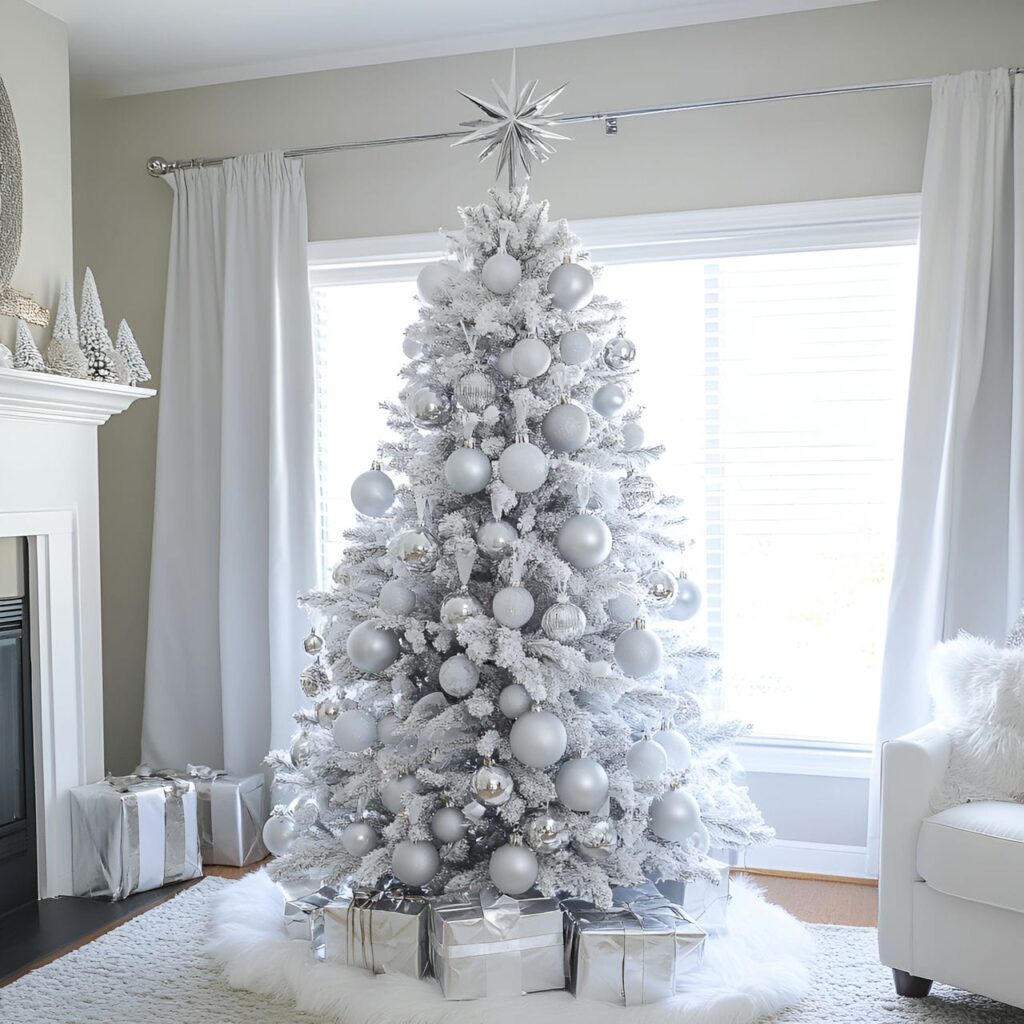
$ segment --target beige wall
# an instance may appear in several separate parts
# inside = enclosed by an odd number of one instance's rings
[[[508,54],[487,53],[271,79],[77,105],[73,111],[76,265],[94,267],[109,319],[127,315],[158,378],[171,194],[166,184],[146,177],[143,162],[153,154],[175,157],[281,148],[450,128],[472,113],[455,89],[486,93],[490,77],[505,77]],[[917,191],[930,104],[924,89],[734,108],[622,122],[619,137],[605,138],[599,125],[581,126],[535,179],[534,193],[550,198],[556,216],[585,217]],[[1024,4],[1017,0],[881,0],[872,4],[520,50],[520,70],[550,86],[570,81],[560,109],[572,112],[922,76],[1024,61]],[[101,431],[101,466],[107,750],[110,769],[127,770],[137,758],[142,692],[157,407],[152,401]],[[314,158],[307,165],[312,239],[416,232],[453,224],[456,205],[479,200],[494,171],[476,164],[473,152],[432,143]]]
[[[63,23],[21,0],[0,0],[0,76],[4,80],[19,132],[23,173],[23,234],[21,256],[11,285],[29,294],[45,306],[54,307],[62,278],[72,272],[72,209],[67,30]],[[13,348],[16,327],[14,319],[0,317],[0,341]],[[41,328],[32,328],[38,342],[44,337]]]

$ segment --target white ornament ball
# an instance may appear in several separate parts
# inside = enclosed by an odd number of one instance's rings
[[[377,721],[369,712],[359,709],[351,709],[340,714],[334,724],[333,731],[334,741],[337,746],[346,752],[357,753],[365,750],[370,747],[377,741],[378,735]]]
[[[657,634],[645,628],[634,627],[623,631],[615,641],[614,650],[615,659],[621,671],[626,675],[633,678],[643,678],[656,672],[661,666],[663,654],[662,646]]]
[[[642,782],[658,781],[668,769],[668,758],[665,749],[657,742],[650,738],[643,738],[631,746],[626,755],[626,762],[627,768],[635,780]]]
[[[444,692],[455,698],[462,698],[468,696],[477,686],[479,679],[479,671],[476,665],[464,654],[459,653],[448,658],[442,663],[439,672],[439,685]]]
[[[402,346],[403,352],[407,358],[411,359],[419,357],[422,353],[422,346],[420,342],[414,338],[407,335],[403,340]]]
[[[565,560],[578,569],[589,569],[601,564],[608,558],[612,548],[612,536],[606,524],[594,515],[576,514],[568,518],[559,529],[556,544],[559,552]]]
[[[500,559],[509,555],[515,542],[519,539],[519,534],[514,525],[504,520],[491,520],[481,524],[477,531],[476,539],[479,550],[486,557],[492,560]]]
[[[536,337],[529,337],[519,340],[512,349],[512,361],[515,373],[527,379],[532,379],[542,375],[547,371],[551,363],[551,354],[548,345]]]
[[[541,428],[544,438],[555,452],[561,454],[574,453],[583,447],[589,437],[591,429],[589,417],[583,408],[573,402],[563,402],[552,407],[545,416]]]
[[[411,394],[407,401],[407,410],[410,417],[417,426],[424,429],[438,429],[448,423],[451,417],[451,401],[449,397],[428,387],[421,387]]]
[[[642,607],[640,602],[633,594],[622,592],[608,601],[607,606],[608,613],[613,620],[624,623],[631,623],[642,614]]]
[[[614,383],[607,383],[599,388],[594,394],[592,402],[594,408],[603,418],[610,418],[617,414],[624,406],[626,402],[626,393],[622,387]]]
[[[422,787],[418,780],[412,775],[406,775],[398,779],[386,781],[380,788],[380,797],[385,808],[393,814],[400,814],[404,808],[404,802],[403,798],[407,795],[416,795],[422,792]]]
[[[684,789],[676,788],[670,790],[651,803],[650,811],[650,828],[659,838],[672,842],[681,842],[693,835],[701,824],[699,806],[691,794]]]
[[[393,615],[408,615],[412,613],[416,604],[416,596],[414,592],[399,580],[393,579],[383,583],[378,599],[378,604],[382,612]]]
[[[381,516],[391,508],[395,497],[395,487],[389,476],[379,469],[371,469],[360,474],[354,481],[351,487],[351,500],[358,511],[369,516]]]
[[[603,767],[593,758],[585,757],[569,760],[563,764],[556,775],[555,784],[556,792],[561,803],[570,810],[581,812],[592,812],[598,810],[604,803],[608,794],[608,777]]]
[[[539,710],[530,712],[519,717],[512,726],[509,737],[510,746],[513,754],[520,762],[528,767],[539,769],[549,767],[557,762],[564,755],[567,744],[567,733],[561,720],[554,713],[547,711]]]
[[[492,882],[502,893],[512,896],[520,895],[530,889],[535,883],[539,868],[536,853],[522,845],[510,843],[500,847],[492,853],[489,864],[489,874]]]
[[[677,596],[673,604],[667,608],[664,614],[675,621],[686,621],[692,618],[699,611],[702,601],[702,596],[699,587],[687,578],[681,578],[678,582],[678,591]]]
[[[576,263],[564,263],[553,270],[548,279],[547,287],[552,299],[552,303],[556,308],[566,311],[578,311],[590,302],[594,292],[594,279],[589,270]]]
[[[453,281],[456,268],[451,262],[442,261],[426,264],[417,275],[416,286],[421,301],[427,304],[436,304]]]
[[[636,353],[636,346],[630,339],[623,337],[617,337],[608,343],[604,352],[604,360],[607,366],[614,370],[622,370],[627,368],[635,361]]]
[[[431,572],[436,565],[439,552],[438,542],[429,531],[421,526],[404,531],[393,538],[389,545],[389,553],[413,573],[422,574]]]
[[[469,823],[461,810],[455,807],[442,807],[435,812],[431,819],[430,825],[431,831],[437,840],[443,843],[452,843],[457,842],[464,838],[469,828]]]
[[[383,672],[399,657],[399,644],[398,637],[393,631],[379,627],[367,620],[358,624],[348,636],[346,647],[348,656],[354,667],[360,671],[373,674]]]
[[[509,293],[517,287],[522,277],[522,269],[519,261],[504,251],[498,251],[486,260],[483,266],[481,276],[484,284],[488,289],[496,294],[504,295]]]
[[[548,461],[546,455],[538,446],[526,441],[520,441],[506,447],[499,456],[499,468],[502,481],[518,493],[529,493],[538,489],[546,481],[548,472]]]
[[[458,493],[465,495],[475,494],[483,490],[491,480],[491,463],[489,458],[477,448],[461,447],[452,452],[446,460],[444,471],[446,480],[451,488]]]
[[[301,829],[291,818],[280,815],[276,815],[269,818],[263,826],[262,834],[263,842],[269,852],[276,857],[284,856],[290,853],[296,840],[301,833]]]
[[[376,848],[379,844],[379,838],[375,830],[368,823],[360,821],[349,824],[343,831],[341,837],[342,846],[351,856],[362,857]]]
[[[692,761],[692,747],[687,737],[676,729],[671,727],[657,731],[652,738],[666,751],[668,768],[674,772],[684,772],[688,770]]]
[[[494,364],[498,372],[506,379],[511,379],[517,374],[514,366],[512,349],[508,348],[500,352],[495,359]]]
[[[593,344],[591,338],[585,331],[575,330],[562,334],[559,343],[559,351],[562,362],[568,365],[581,365],[589,360],[593,353]]]
[[[510,683],[501,690],[498,701],[501,712],[509,719],[517,719],[530,710],[532,699],[529,693],[521,683]]]
[[[519,586],[507,586],[498,591],[494,596],[492,608],[493,617],[502,625],[514,629],[518,629],[525,625],[533,615],[535,606],[533,595],[526,588]]]
[[[419,887],[427,884],[436,874],[440,866],[439,854],[432,843],[425,841],[417,841],[403,840],[396,845],[392,855],[392,872],[401,881],[410,886]]]
[[[645,437],[643,428],[636,420],[627,422],[622,425],[623,446],[626,451],[634,451],[642,447]]]
[[[445,596],[440,609],[440,618],[443,623],[452,627],[460,625],[473,616],[483,614],[483,607],[477,599],[467,592],[463,591]]]
[[[664,609],[674,604],[678,594],[678,581],[673,574],[662,568],[656,568],[644,575],[641,581],[646,593],[646,602],[651,608]]]

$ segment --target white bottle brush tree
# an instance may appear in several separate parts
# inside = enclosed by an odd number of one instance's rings
[[[72,286],[70,281],[65,280],[62,285],[51,341],[47,347],[45,357],[47,369],[54,374],[74,378],[86,378],[89,374],[88,361],[79,344],[79,330]]]
[[[90,268],[85,269],[79,313],[79,341],[86,358],[89,378],[109,383],[129,383],[129,375],[125,360],[114,348],[104,320],[103,312],[94,276]]]
[[[151,380],[151,374],[131,329],[126,320],[122,319],[119,325],[115,349],[124,361],[127,369],[128,381],[132,386]]]
[[[17,323],[16,336],[16,344],[14,354],[14,367],[18,369],[36,372],[45,372],[46,369],[42,355],[38,349],[27,325],[23,320],[19,319]]]
[[[679,502],[659,492],[646,470],[662,449],[645,445],[629,393],[636,346],[625,336],[618,305],[597,295],[581,246],[564,221],[549,225],[546,208],[516,186],[487,204],[462,210],[463,230],[450,236],[453,260],[428,266],[419,274],[420,317],[406,332],[402,392],[388,408],[397,440],[382,444],[379,463],[355,480],[351,496],[361,516],[329,590],[304,598],[318,625],[305,644],[314,660],[300,681],[313,706],[299,711],[292,749],[270,754],[278,782],[299,787],[292,804],[276,808],[264,831],[279,879],[321,873],[328,881],[378,885],[390,878],[434,892],[494,885],[513,896],[534,887],[610,903],[612,886],[654,879],[716,878],[708,847],[744,847],[772,836],[746,792],[734,782],[729,744],[742,727],[705,716],[700,694],[718,669],[709,650],[686,646],[671,619],[689,619],[699,604],[699,590],[672,572],[681,558]],[[543,109],[526,87],[526,115],[517,110],[522,95],[510,87],[507,116],[477,138],[511,134],[506,159],[528,172],[530,156],[545,157]]]

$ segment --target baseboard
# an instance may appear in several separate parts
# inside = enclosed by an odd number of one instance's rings
[[[741,869],[770,872],[797,877],[802,875],[847,880],[874,881],[873,876],[866,874],[866,847],[811,843],[791,840],[777,840],[768,846],[751,848],[741,853],[735,866]]]

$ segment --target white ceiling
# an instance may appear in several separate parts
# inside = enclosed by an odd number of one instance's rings
[[[70,29],[72,76],[76,89],[103,96],[124,95],[319,70],[547,43],[866,2],[870,0],[499,0],[146,0],[31,0],[37,7],[65,21]]]

